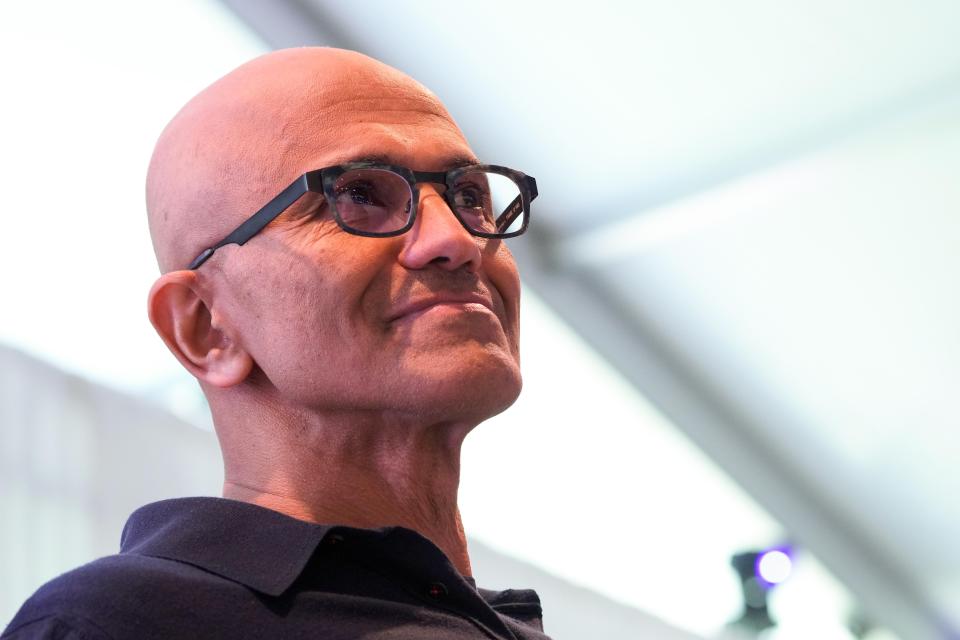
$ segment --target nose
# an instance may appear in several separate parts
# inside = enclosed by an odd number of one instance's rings
[[[472,273],[479,269],[481,260],[480,239],[470,234],[456,218],[445,200],[432,185],[423,185],[420,190],[419,207],[413,227],[402,236],[404,243],[398,259],[408,269],[421,269],[434,266],[451,271],[465,268]]]

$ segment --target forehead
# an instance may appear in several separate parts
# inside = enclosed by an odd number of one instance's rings
[[[462,133],[441,103],[433,96],[414,83],[383,82],[374,77],[369,83],[337,83],[325,86],[314,98],[302,101],[298,112],[287,111],[288,121],[283,129],[285,149],[279,158],[288,176],[327,166],[373,157],[420,170],[442,169],[475,157]]]

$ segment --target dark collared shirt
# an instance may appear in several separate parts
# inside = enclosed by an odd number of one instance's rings
[[[206,638],[280,638],[405,640],[487,638],[518,640],[542,640],[541,606],[533,590],[491,591],[477,588],[472,579],[462,577],[435,545],[415,531],[400,527],[365,529],[310,524],[255,505],[219,498],[185,498],[153,503],[134,511],[123,530],[120,553],[97,560],[48,582],[24,604],[2,636],[11,639],[53,638],[68,640]]]

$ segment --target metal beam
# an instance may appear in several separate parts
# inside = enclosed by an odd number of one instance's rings
[[[262,0],[220,0],[265,41],[267,45],[275,49],[308,46],[329,46],[350,49],[357,49],[354,43],[329,19],[324,16],[309,2],[294,0],[278,0],[266,2]]]

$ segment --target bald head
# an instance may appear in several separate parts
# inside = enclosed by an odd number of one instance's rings
[[[147,193],[151,233],[162,272],[147,297],[151,323],[176,357],[202,383],[222,439],[247,434],[223,445],[225,453],[247,451],[252,446],[246,437],[269,437],[262,425],[370,419],[436,421],[470,427],[507,407],[519,392],[519,275],[509,250],[500,239],[474,234],[457,210],[488,210],[476,203],[484,178],[464,179],[480,162],[436,96],[406,75],[361,54],[322,47],[276,51],[239,67],[191,100],[161,134],[149,169]],[[306,172],[359,161],[411,170],[418,181],[406,198],[409,225],[402,233],[368,238],[345,229],[335,206],[339,197],[361,209],[377,207],[376,196],[357,175],[341,185],[333,198],[309,190],[243,245],[224,245],[196,270],[185,267],[205,249],[214,246]],[[454,194],[442,183],[458,179]]]
[[[194,97],[174,118],[159,137],[149,168],[146,193],[149,224],[157,259],[162,273],[182,268],[204,248],[217,241],[303,172],[318,168],[311,159],[322,152],[329,158],[333,145],[342,147],[343,160],[349,159],[350,150],[343,137],[343,114],[377,110],[381,101],[387,110],[399,113],[413,112],[435,118],[440,126],[456,130],[456,126],[438,99],[422,85],[395,69],[356,52],[327,48],[300,48],[272,52],[242,65]]]

